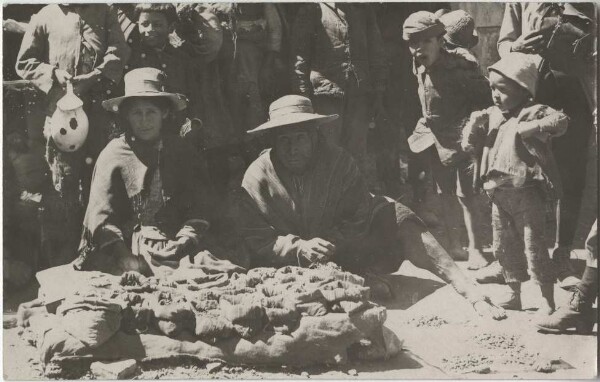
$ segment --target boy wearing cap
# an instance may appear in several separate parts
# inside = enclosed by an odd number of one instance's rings
[[[446,32],[445,27],[433,13],[420,11],[409,16],[403,26],[403,39],[407,41],[414,60],[414,72],[417,77],[419,85],[418,91],[423,114],[408,141],[411,150],[416,153],[428,150],[432,174],[442,200],[442,213],[449,241],[449,252],[456,258],[464,258],[459,232],[452,232],[453,218],[456,214],[453,210],[454,199],[457,195],[462,208],[469,241],[468,253],[470,269],[478,269],[488,264],[481,251],[481,241],[477,230],[478,220],[477,211],[473,203],[473,177],[469,170],[470,162],[468,156],[460,148],[460,136],[462,128],[472,111],[482,109],[491,105],[491,99],[488,82],[480,72],[478,64],[474,58],[445,50],[443,37]]]
[[[555,309],[553,293],[555,274],[545,241],[545,207],[547,199],[560,196],[561,186],[550,143],[551,138],[565,134],[569,120],[564,113],[532,101],[536,94],[539,62],[532,56],[520,53],[512,53],[489,68],[494,106],[479,112],[474,112],[465,128],[462,145],[464,151],[473,151],[474,147],[484,144],[480,172],[484,188],[492,200],[492,218],[494,255],[503,267],[503,275],[511,290],[509,296],[498,303],[505,308],[518,310],[522,308],[520,295],[521,283],[529,279],[528,268],[541,289],[543,301],[539,311],[550,315]]]

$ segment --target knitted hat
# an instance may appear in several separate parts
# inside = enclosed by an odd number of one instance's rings
[[[425,11],[419,11],[410,15],[405,21],[403,25],[403,39],[407,41],[412,41],[426,39],[432,37],[444,35],[446,33],[444,25],[433,13]]]
[[[464,48],[469,49],[478,44],[478,36],[475,27],[475,23],[473,17],[468,13],[462,10],[456,10],[440,16],[440,20],[445,26],[446,34],[444,38],[447,42],[453,45]]]
[[[541,62],[541,57],[537,55],[526,54],[518,52],[512,52],[488,68],[490,72],[494,71],[512,80],[528,91],[535,98],[539,71],[539,66]]]

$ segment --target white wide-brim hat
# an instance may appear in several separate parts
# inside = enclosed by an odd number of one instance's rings
[[[247,132],[250,133],[263,132],[267,130],[294,125],[299,123],[311,121],[319,122],[321,124],[329,122],[338,118],[338,114],[330,115],[323,115],[315,113],[310,99],[306,97],[295,95],[288,95],[280,98],[272,103],[269,108],[269,121],[268,121],[253,129]]]
[[[102,105],[107,111],[118,112],[121,104],[124,100],[134,97],[161,97],[169,99],[172,103],[175,110],[179,111],[187,108],[188,100],[183,94],[171,93],[165,91],[165,85],[167,77],[165,73],[157,69],[148,67],[135,69],[125,74],[124,78],[125,88],[125,94],[122,96],[103,101]]]

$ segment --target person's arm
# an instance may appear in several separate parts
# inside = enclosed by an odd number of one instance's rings
[[[126,41],[122,30],[121,29],[115,9],[107,9],[105,28],[108,35],[107,48],[103,58],[100,64],[96,68],[102,75],[110,80],[114,83],[119,83],[123,75],[123,69],[129,58],[130,54],[130,49]]]
[[[291,39],[292,61],[294,65],[291,84],[292,84],[292,92],[298,94],[310,97],[313,92],[312,85],[310,80],[311,64],[317,27],[316,22],[318,16],[317,13],[319,6],[318,4],[304,4],[298,11],[296,18],[293,25]]]
[[[488,131],[490,111],[489,109],[472,112],[467,123],[463,129],[462,136],[461,146],[464,152],[478,152],[477,148],[483,144]]]
[[[522,5],[519,3],[506,3],[505,7],[504,16],[499,33],[499,37],[497,45],[499,56],[504,57],[512,51],[512,44],[522,35]]]
[[[267,24],[268,39],[267,44],[267,50],[270,52],[281,52],[281,47],[283,34],[282,23],[278,12],[274,3],[264,3],[264,13]]]
[[[48,93],[53,86],[55,81],[54,71],[56,68],[48,63],[48,34],[47,34],[44,20],[38,15],[34,15],[31,20],[29,28],[25,32],[18,55],[15,69],[18,75],[25,80],[29,80],[44,93]]]
[[[537,113],[540,118],[529,121],[519,123],[517,130],[521,137],[526,138],[533,137],[545,141],[551,137],[557,137],[562,135],[567,131],[569,119],[563,112],[555,110],[547,106],[541,106]]]
[[[250,263],[272,266],[276,267],[288,265],[298,265],[298,260],[301,240],[298,236],[291,234],[284,234],[279,232],[267,222],[258,210],[255,203],[246,191],[243,190],[240,206],[240,222],[241,230],[245,245],[254,259]]]

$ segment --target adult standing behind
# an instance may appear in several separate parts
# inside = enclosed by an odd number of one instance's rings
[[[44,252],[48,255],[51,266],[63,264],[71,260],[76,250],[84,204],[86,199],[94,161],[107,142],[111,124],[109,115],[100,105],[114,90],[114,85],[121,80],[124,65],[129,56],[129,49],[125,41],[114,10],[103,4],[52,4],[46,6],[32,18],[21,45],[17,60],[16,71],[24,79],[29,80],[46,95],[47,113],[44,129],[46,140],[46,157],[52,173],[53,189],[43,194],[48,206],[44,212],[43,223],[46,239]],[[50,136],[52,115],[56,108],[56,103],[65,94],[67,81],[72,81],[75,93],[84,101],[84,108],[90,122],[88,137],[84,146],[75,152],[61,152]]]
[[[553,150],[564,187],[563,194],[557,205],[557,217],[556,242],[552,257],[558,269],[559,285],[566,288],[576,284],[577,280],[569,261],[571,248],[575,236],[585,185],[588,146],[593,124],[592,112],[596,106],[596,65],[594,56],[596,23],[594,3],[507,3],[498,41],[498,50],[501,58],[514,51],[535,55],[541,55],[543,59],[540,68],[540,80],[536,101],[564,111],[570,119],[568,132],[553,141]],[[502,280],[500,267],[495,263],[480,272],[478,279],[482,282]]]
[[[195,165],[199,163],[192,147],[177,135],[166,134],[169,113],[184,110],[188,102],[183,95],[165,92],[165,73],[153,68],[140,68],[127,73],[125,77],[125,95],[102,102],[105,108],[119,113],[125,133],[108,144],[99,157],[94,170],[89,204],[86,212],[78,258],[74,263],[75,268],[82,270],[97,270],[115,274],[120,274],[126,271],[139,271],[146,274],[154,273],[162,267],[177,268],[180,260],[187,256],[195,256],[202,248],[202,238],[209,224],[204,218],[205,202],[204,187],[196,176]],[[222,270],[239,268],[228,262],[220,262],[208,253],[203,253],[198,259],[204,265],[223,265]]]
[[[366,173],[368,125],[371,117],[383,111],[383,96],[387,74],[387,65],[381,36],[374,11],[370,4],[340,3],[305,4],[298,12],[292,30],[292,56],[295,61],[292,82],[292,92],[312,98],[316,111],[322,114],[338,114],[340,117],[326,133],[329,141],[340,145],[352,154],[361,170]]]
[[[378,274],[395,272],[406,258],[416,266],[429,270],[453,286],[460,294],[471,301],[478,312],[499,319],[504,317],[504,311],[492,305],[486,297],[480,293],[478,285],[464,275],[447,253],[410,209],[400,204],[381,197],[374,197],[368,192],[364,178],[352,157],[342,148],[329,144],[322,135],[321,124],[337,119],[336,115],[316,115],[308,98],[289,94],[272,103],[270,107],[270,121],[252,130],[251,133],[269,133],[273,149],[264,151],[246,172],[242,185],[244,192],[241,221],[243,234],[252,266],[309,265],[333,261],[347,270],[364,275],[374,295],[380,298],[391,297],[392,293],[388,285]]]

